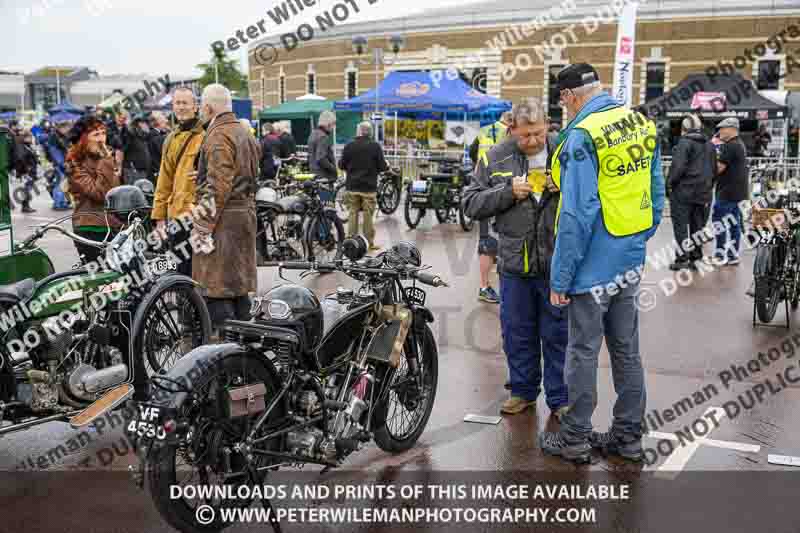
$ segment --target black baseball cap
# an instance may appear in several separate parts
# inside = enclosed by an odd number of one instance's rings
[[[590,65],[586,63],[571,64],[558,73],[557,80],[559,90],[574,89],[595,82],[599,82],[599,76],[596,70]]]

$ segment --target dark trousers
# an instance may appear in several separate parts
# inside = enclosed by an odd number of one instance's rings
[[[695,241],[693,249],[685,253],[681,253],[682,248],[686,239],[696,235],[700,235],[706,225],[709,212],[709,205],[687,202],[676,198],[670,201],[671,218],[672,218],[675,240],[681,248],[676,257],[676,261],[695,261],[701,259],[703,255],[702,248]],[[709,239],[703,234],[701,242],[705,242]]]
[[[177,273],[192,277],[192,249],[189,240],[191,228],[186,229],[176,222],[172,223],[167,223],[168,242],[170,249],[178,261]],[[169,232],[170,227],[176,231]]]
[[[79,242],[74,242],[75,246],[83,264],[85,264],[96,261],[104,252],[104,250],[100,248],[96,248]],[[77,235],[86,239],[94,241],[102,242],[106,236],[106,232],[85,231],[80,230],[73,232]],[[113,238],[114,232],[112,231],[108,238],[108,242]]]
[[[737,202],[733,201],[722,201],[717,199],[715,203],[712,216],[712,220],[717,226],[717,222],[726,227],[726,231],[719,232],[716,237],[716,246],[715,255],[719,258],[726,258],[731,260],[738,258],[740,246],[741,234],[741,230],[743,223],[741,211]]]
[[[207,302],[212,324],[212,328],[216,330],[221,326],[224,321],[230,319],[247,321],[251,318],[250,311],[251,303],[248,296],[242,296],[234,298],[207,298]]]
[[[28,174],[22,176],[24,184],[23,189],[23,199],[21,203],[23,207],[30,208],[30,202],[33,197],[32,191],[36,180],[35,176]]]
[[[546,397],[546,403],[551,410],[555,410],[567,404],[568,393],[564,378],[565,355],[568,337],[568,322],[567,309],[553,306],[549,301],[550,288],[546,280],[542,280],[502,274],[500,286],[501,292],[500,315],[504,349],[508,360],[512,395],[533,401],[537,398],[543,380]]]

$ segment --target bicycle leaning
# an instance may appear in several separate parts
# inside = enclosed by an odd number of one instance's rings
[[[792,192],[783,196],[769,208],[754,208],[752,212],[752,226],[759,231],[760,239],[757,245],[753,271],[754,282],[753,287],[754,306],[752,323],[756,325],[756,316],[761,323],[768,324],[773,320],[780,302],[784,302],[786,310],[786,327],[789,328],[789,305],[794,311],[800,302],[800,207],[791,197],[797,193]]]

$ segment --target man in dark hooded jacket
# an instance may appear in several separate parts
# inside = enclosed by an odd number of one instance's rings
[[[710,239],[701,232],[706,225],[712,198],[712,181],[715,175],[716,163],[716,151],[713,146],[702,132],[702,123],[696,115],[689,115],[682,121],[682,135],[672,154],[672,160],[668,180],[670,191],[670,203],[675,239],[679,247],[675,262],[669,267],[674,271],[689,268],[696,269],[694,262],[702,258],[702,243]]]

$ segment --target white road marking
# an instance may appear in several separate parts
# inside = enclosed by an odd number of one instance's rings
[[[757,453],[762,446],[749,444],[711,439],[705,437],[695,436],[694,441],[678,447],[671,453],[657,469],[655,476],[664,479],[675,479],[685,467],[697,449],[703,445],[749,453]],[[673,441],[680,441],[674,433],[650,432],[645,435],[660,440],[665,439]],[[709,407],[704,414],[716,413],[715,420],[726,420],[724,409],[716,407]],[[706,435],[711,433],[717,426],[710,424],[711,428]]]
[[[51,222],[58,219],[54,219],[40,216],[35,216],[20,214],[12,213],[12,219],[32,220],[39,221],[47,222]]]

